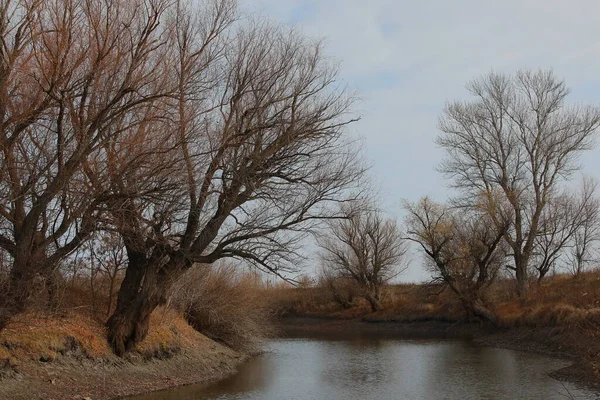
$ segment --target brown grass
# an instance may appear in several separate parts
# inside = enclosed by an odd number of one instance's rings
[[[600,271],[596,271],[583,274],[577,278],[565,275],[557,275],[546,280],[539,286],[533,285],[526,298],[520,299],[514,296],[507,299],[493,301],[495,311],[499,318],[501,326],[506,327],[524,326],[541,327],[566,326],[579,326],[585,329],[589,328],[600,327]]]
[[[22,315],[13,321],[0,335],[0,360],[7,360],[12,366],[31,361],[51,362],[62,356],[91,359],[99,359],[112,357],[112,352],[106,340],[106,332],[103,324],[82,313],[71,312],[67,314],[55,315],[32,313]],[[164,358],[177,353],[182,349],[189,348],[206,342],[206,338],[189,326],[185,320],[172,310],[161,309],[156,310],[152,315],[150,329],[148,336],[136,349],[134,354],[138,354],[147,359],[155,357]]]
[[[201,266],[192,270],[180,279],[176,285],[171,304],[185,316],[190,325],[210,338],[235,350],[250,353],[259,351],[263,340],[273,333],[272,313],[272,304],[257,275],[246,273],[239,273],[233,266],[227,265],[220,266]]]
[[[500,280],[491,287],[485,299],[488,305],[498,317],[501,326],[506,328],[522,326],[540,327],[571,326],[593,329],[600,327],[600,270],[583,274],[577,278],[567,275],[559,275],[547,278],[540,286],[533,284],[526,298],[519,298],[515,295],[514,282],[509,280]],[[391,321],[412,321],[427,320],[454,321],[458,322],[467,320],[468,316],[455,294],[439,285],[399,284],[389,286],[385,289],[382,310],[372,314],[362,300],[357,300],[349,310],[345,310],[332,299],[325,288],[319,287],[296,289],[272,289],[272,295],[278,305],[281,315],[308,316],[334,318],[363,317],[374,320]]]

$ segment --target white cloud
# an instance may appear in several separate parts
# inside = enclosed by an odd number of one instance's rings
[[[443,153],[434,146],[437,118],[446,100],[468,96],[464,88],[466,81],[493,70],[511,72],[521,68],[551,68],[573,88],[572,99],[598,103],[600,98],[600,2],[596,0],[510,0],[498,1],[464,0],[445,1],[423,0],[399,1],[383,0],[240,0],[243,9],[260,12],[284,23],[292,24],[311,36],[326,38],[326,53],[340,60],[342,76],[350,86],[359,89],[363,100],[359,108],[363,119],[352,128],[365,138],[367,156],[374,163],[373,176],[380,182],[386,197],[385,202],[400,216],[400,198],[415,199],[426,193],[443,200],[446,195],[443,178],[434,171]],[[583,158],[587,173],[600,178],[600,151],[596,150]],[[417,268],[412,268],[408,278],[416,279],[420,276]]]

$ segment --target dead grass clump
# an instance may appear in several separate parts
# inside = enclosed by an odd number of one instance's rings
[[[343,307],[337,302],[333,300],[329,292],[321,287],[289,287],[282,287],[264,289],[272,302],[274,312],[277,317],[296,316],[328,316],[333,313],[343,310]]]
[[[499,318],[501,326],[509,328],[520,326],[543,327],[552,327],[582,325],[589,323],[595,324],[600,313],[600,271],[584,272],[577,277],[567,275],[558,275],[548,278],[539,285],[532,285],[526,297],[521,299],[517,298],[512,291],[510,296],[503,294],[500,288],[505,288],[509,283],[502,281],[497,282],[492,288],[490,296],[494,305],[494,310]]]
[[[191,326],[208,337],[238,351],[247,352],[258,352],[263,339],[271,335],[273,331],[271,304],[265,290],[255,275],[239,273],[233,266],[223,264],[219,266],[213,266],[203,265],[193,269],[182,277],[175,286],[175,290],[171,302],[185,317]]]
[[[174,310],[163,307],[158,307],[152,314],[150,320],[150,328],[147,336],[144,341],[136,345],[136,351],[142,355],[147,360],[155,358],[160,359],[165,359],[169,358],[185,349],[189,349],[198,346],[201,335],[191,327],[183,317]]]

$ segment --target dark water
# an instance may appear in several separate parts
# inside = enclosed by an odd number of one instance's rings
[[[244,364],[236,375],[214,384],[194,386],[132,398],[136,400],[194,400],[217,399],[221,400],[254,399],[276,400],[289,399],[338,399],[342,400],[379,399],[598,399],[600,396],[570,384],[564,384],[549,377],[548,373],[567,365],[564,361],[521,352],[477,346],[465,341],[447,340],[400,340],[388,338],[360,338],[337,340],[321,338],[276,339],[269,344],[270,351]]]

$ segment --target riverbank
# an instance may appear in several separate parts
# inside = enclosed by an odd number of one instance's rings
[[[73,314],[58,316],[26,315],[13,322],[0,336],[0,359],[4,360],[0,368],[0,398],[15,400],[43,399],[48,400],[77,399],[108,400],[196,383],[221,379],[235,372],[240,364],[248,358],[248,354],[237,352],[212,340],[193,329],[180,317],[171,311],[159,310],[152,315],[151,330],[147,339],[124,359],[114,356],[107,345],[102,324],[78,314]]]
[[[573,364],[554,372],[550,375],[557,380],[575,383],[600,392],[600,382],[597,371],[589,356],[599,357],[597,338],[579,329],[559,327],[544,327],[496,328],[486,327],[478,323],[437,320],[396,321],[365,317],[343,318],[294,316],[281,318],[281,333],[287,337],[314,337],[334,335],[338,338],[368,336],[399,337],[409,339],[468,339],[479,345],[529,352],[567,360]]]

